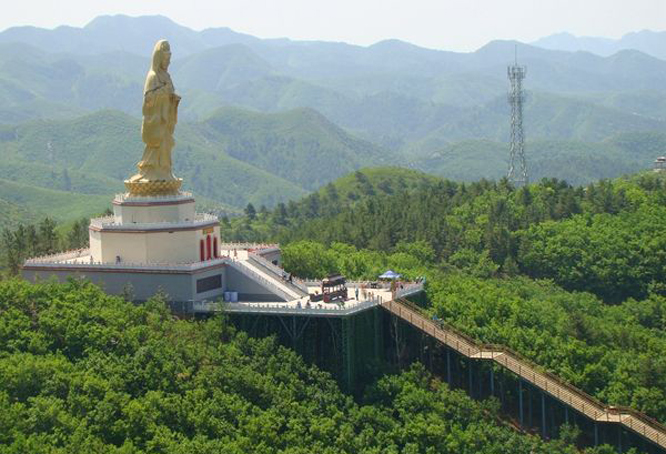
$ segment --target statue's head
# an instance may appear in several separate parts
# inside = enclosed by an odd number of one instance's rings
[[[169,42],[166,40],[159,40],[155,45],[153,52],[152,63],[152,67],[153,71],[157,71],[161,70],[166,71],[170,63],[171,54]]]

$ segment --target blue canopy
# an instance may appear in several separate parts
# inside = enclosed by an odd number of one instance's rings
[[[381,279],[391,279],[391,280],[400,278],[402,276],[401,275],[391,270],[387,270],[387,271],[378,277]]]

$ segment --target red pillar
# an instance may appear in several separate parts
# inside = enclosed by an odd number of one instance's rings
[[[219,254],[218,243],[218,238],[215,236],[213,240],[213,254],[214,258],[218,258]]]
[[[205,260],[205,250],[204,241],[202,238],[200,241],[200,260],[203,261]]]
[[[209,235],[207,235],[206,240],[207,254],[207,258],[209,261],[212,257],[212,251],[211,236]]]

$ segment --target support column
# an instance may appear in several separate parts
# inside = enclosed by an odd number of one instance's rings
[[[293,348],[294,351],[298,351],[297,346],[297,323],[296,316],[292,316],[292,323],[291,332],[290,334],[292,338],[292,342]]]
[[[451,352],[450,348],[447,345],[446,349],[446,353],[447,371],[447,381],[449,385],[450,388],[453,388],[453,385],[451,381],[451,360],[450,356]]]
[[[470,357],[468,360],[468,385],[469,394],[473,399],[473,392],[472,373],[473,361]]]
[[[374,335],[374,352],[376,361],[379,363],[384,359],[381,356],[383,352],[381,346],[383,335],[381,320],[381,309],[377,308],[373,309]]]
[[[491,363],[490,368],[490,388],[491,396],[493,396],[495,395],[494,388],[494,369]]]
[[[506,400],[504,390],[504,386],[506,378],[505,374],[501,374],[498,381],[499,388],[500,406],[503,409],[505,406],[505,402]]]
[[[598,446],[599,442],[598,431],[598,426],[597,422],[594,422],[594,445],[595,447]]]
[[[532,427],[534,426],[533,421],[533,409],[532,388],[528,386],[528,396],[529,416],[529,426]]]
[[[545,438],[547,434],[546,431],[546,416],[545,403],[546,405],[545,398],[545,394],[542,390],[541,395],[541,400],[542,420],[542,437]]]
[[[521,428],[524,427],[524,421],[523,400],[523,393],[522,384],[522,380],[519,376],[519,389],[518,393],[519,401],[519,412],[520,424]]]
[[[353,336],[352,334],[353,328],[353,316],[343,317],[341,321],[342,355],[343,365],[342,363],[344,382],[350,392],[353,388],[354,372]]]

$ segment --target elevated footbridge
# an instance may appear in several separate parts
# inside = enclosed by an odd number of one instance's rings
[[[381,305],[385,310],[427,335],[466,358],[492,362],[511,372],[526,382],[567,406],[594,421],[619,425],[639,435],[666,451],[666,426],[642,413],[628,407],[617,407],[606,405],[572,385],[565,382],[553,374],[544,371],[535,364],[504,346],[482,344],[467,336],[441,321],[428,318],[418,307],[403,299],[385,301]],[[521,402],[521,420],[522,418],[522,400]]]

